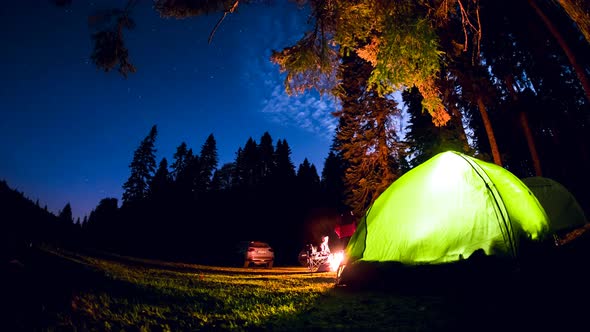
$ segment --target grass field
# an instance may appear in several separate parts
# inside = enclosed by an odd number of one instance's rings
[[[335,276],[333,272],[309,273],[304,267],[277,267],[273,269],[218,267],[158,261],[102,254],[83,254],[48,248],[32,249],[23,262],[10,266],[4,299],[8,305],[7,331],[87,331],[181,331],[204,330],[342,330],[437,331],[527,330],[553,326],[576,326],[583,323],[583,319],[573,320],[564,308],[564,303],[551,303],[555,301],[574,300],[569,297],[545,296],[542,289],[514,291],[517,287],[505,292],[485,284],[472,289],[474,283],[464,290],[453,289],[442,292],[404,292],[396,291],[366,288],[335,287]],[[550,320],[543,315],[555,315]],[[530,284],[535,289],[539,284]]]

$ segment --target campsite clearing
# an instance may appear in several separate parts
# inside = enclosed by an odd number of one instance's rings
[[[556,299],[542,289],[531,289],[511,294],[491,292],[487,284],[471,289],[415,294],[403,292],[404,285],[398,285],[397,291],[373,289],[355,289],[334,286],[335,273],[310,273],[302,267],[280,267],[271,269],[218,267],[158,261],[111,255],[85,254],[49,248],[32,248],[20,265],[8,270],[10,289],[4,300],[10,304],[10,330],[139,330],[169,330],[173,331],[207,329],[232,330],[270,329],[275,330],[327,329],[375,329],[401,331],[463,330],[488,330],[488,328],[534,326],[549,326],[553,323],[562,323],[562,311],[572,306],[549,302]],[[549,310],[553,316],[542,316]],[[570,316],[564,323],[573,322]]]

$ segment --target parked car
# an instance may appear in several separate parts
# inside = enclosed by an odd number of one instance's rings
[[[259,241],[248,241],[246,242],[241,242],[239,246],[239,253],[243,259],[244,267],[248,267],[251,265],[263,265],[268,268],[272,268],[274,261],[274,251],[268,243]]]

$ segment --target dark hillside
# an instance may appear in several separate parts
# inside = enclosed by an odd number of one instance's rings
[[[14,259],[18,260],[23,250],[34,243],[45,242],[52,242],[66,235],[61,231],[66,228],[59,222],[57,217],[28,198],[22,193],[9,187],[5,181],[0,181],[0,224],[2,263],[4,264]]]

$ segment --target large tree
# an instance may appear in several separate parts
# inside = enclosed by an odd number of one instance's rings
[[[422,111],[421,104],[422,97],[417,89],[413,88],[402,93],[402,97],[409,117],[406,129],[405,142],[408,148],[408,155],[410,168],[417,166],[437,154],[445,151],[452,150],[471,154],[471,149],[465,149],[464,134],[463,127],[450,122],[443,126],[438,127],[433,124],[430,114]]]
[[[123,186],[124,192],[122,198],[124,204],[127,204],[144,200],[148,196],[150,184],[154,174],[156,166],[156,154],[155,142],[157,134],[157,127],[154,125],[147,136],[142,140],[139,146],[134,153],[133,159],[129,166],[131,172],[130,176]]]
[[[274,156],[274,150],[273,141],[271,135],[266,131],[262,136],[260,140],[260,144],[258,146],[259,164],[258,162],[257,172],[259,176],[263,179],[267,179],[271,176],[275,169]]]
[[[253,186],[258,183],[260,178],[258,177],[257,168],[259,161],[259,153],[258,146],[255,140],[250,137],[247,141],[243,149],[241,147],[236,154],[236,169],[238,180],[238,184],[246,186]]]
[[[72,209],[70,204],[69,201],[59,213],[58,216],[59,221],[67,225],[73,224],[73,218]]]
[[[226,163],[219,168],[220,169],[215,170],[212,181],[212,190],[217,191],[226,191],[232,189],[236,185],[234,173],[235,175],[236,164],[233,162],[229,163]]]
[[[118,200],[115,198],[103,198],[91,212],[87,222],[83,222],[83,229],[90,242],[89,244],[99,247],[112,249],[112,247],[117,241],[121,231],[121,225],[118,224],[119,218]]]
[[[332,146],[327,157],[325,158],[324,165],[321,176],[321,187],[325,203],[330,207],[333,207],[340,211],[344,210],[345,206],[344,201],[344,194],[345,190],[344,181],[344,174],[346,167],[345,163],[340,152],[336,150]]]
[[[151,198],[156,201],[161,201],[168,198],[171,193],[172,185],[172,181],[168,167],[168,163],[166,158],[162,158],[156,171],[151,182],[150,187],[149,193]]]
[[[194,163],[195,156],[193,154],[192,149],[189,149],[186,142],[182,142],[177,148],[173,156],[173,162],[172,162],[170,175],[173,182],[173,194],[178,198],[186,199],[190,195],[192,187],[191,167]]]
[[[214,134],[210,134],[201,148],[199,160],[199,171],[198,175],[197,188],[196,188],[198,192],[205,192],[211,190],[211,183],[214,171],[216,170],[218,163],[218,155],[216,141],[213,135]]]
[[[178,180],[186,170],[190,161],[192,158],[192,150],[190,154],[186,142],[182,142],[177,148],[173,156],[173,162],[171,166],[171,175],[174,180]]]
[[[277,182],[282,184],[287,183],[293,180],[296,175],[295,171],[295,167],[292,161],[291,156],[292,152],[290,147],[286,139],[279,139],[277,142],[275,152],[275,157],[276,171],[273,176],[273,177]]]
[[[320,179],[317,172],[315,165],[310,163],[306,157],[303,162],[299,165],[297,173],[297,180],[299,185],[303,188],[307,190],[315,192],[319,190],[320,184]]]
[[[352,54],[343,59],[340,76],[342,81],[340,98],[342,102],[341,121],[337,130],[336,139],[339,143],[338,148],[342,151],[342,155],[348,166],[345,172],[345,182],[347,194],[346,202],[357,216],[362,216],[378,196],[400,175],[399,162],[403,154],[402,145],[398,139],[394,124],[395,117],[399,117],[400,111],[397,107],[397,103],[393,98],[381,96],[375,91],[368,89],[371,65],[356,55]]]
[[[539,4],[539,1],[533,0],[527,0],[530,5],[560,46],[567,58],[573,70],[576,74],[581,85],[584,90],[587,100],[590,101],[590,81],[589,81],[585,70],[578,60],[575,54],[566,39],[559,30],[551,19],[546,14]],[[585,14],[582,6],[576,6],[575,1],[562,1],[564,0],[558,2],[568,11],[566,11],[570,16],[576,22],[588,41],[588,36],[590,24],[590,16],[588,12],[588,4],[586,3]]]

